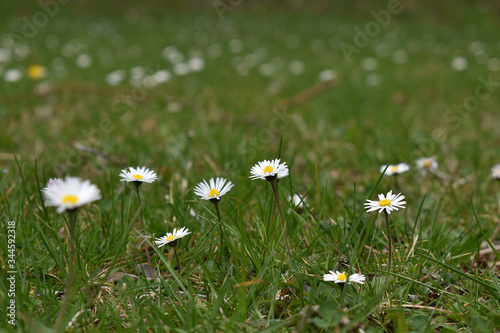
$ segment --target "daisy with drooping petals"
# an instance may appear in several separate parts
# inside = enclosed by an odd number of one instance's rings
[[[280,164],[280,159],[276,159],[272,161],[266,160],[259,162],[251,168],[251,174],[250,178],[253,180],[257,179],[261,179],[271,181],[277,178],[283,178],[289,176],[289,170],[285,162]]]
[[[214,180],[214,178],[210,179],[209,184],[204,180],[198,184],[194,189],[194,193],[204,200],[208,200],[214,204],[216,211],[219,225],[220,245],[221,251],[223,247],[223,229],[222,225],[220,212],[219,208],[218,203],[223,195],[230,191],[233,185],[230,181],[226,183],[227,179],[219,177]]]
[[[392,190],[390,190],[385,197],[383,194],[379,194],[379,201],[374,201],[366,199],[368,200],[364,205],[368,212],[379,210],[379,214],[380,213],[385,210],[389,215],[393,210],[397,210],[400,208],[405,208],[406,201],[403,201],[406,197],[400,193],[396,195],[392,195]]]
[[[177,262],[177,267],[179,275],[181,274],[181,268],[179,260],[176,249],[177,247],[177,241],[181,238],[191,233],[187,228],[184,227],[178,230],[174,228],[173,232],[172,233],[168,233],[164,236],[156,239],[155,242],[160,248],[166,244],[170,244],[170,247],[172,247],[174,252],[175,257]]]
[[[71,211],[81,206],[100,199],[101,197],[100,190],[88,180],[82,181],[76,177],[68,177],[64,180],[60,180],[56,182],[51,182],[42,190],[45,201],[45,206],[56,206],[59,214],[66,210]]]
[[[191,233],[187,228],[184,227],[178,230],[174,228],[173,232],[172,233],[168,233],[164,236],[156,239],[155,242],[160,248],[165,245],[178,240],[179,239]]]
[[[491,177],[495,179],[500,180],[500,164],[499,164],[492,167],[491,172]]]
[[[420,170],[423,175],[424,175],[428,172],[434,173],[438,168],[438,164],[435,156],[431,156],[433,157],[424,157],[420,158],[415,161],[417,169]]]
[[[137,168],[129,167],[128,172],[126,168],[122,170],[119,176],[122,178],[121,181],[132,182],[139,184],[143,182],[150,183],[154,182],[157,178],[156,173],[152,170],[146,169],[145,167]]]
[[[324,274],[323,279],[325,281],[332,281],[335,283],[339,284],[343,284],[347,282],[349,284],[353,283],[364,284],[365,280],[366,280],[365,276],[357,273],[347,276],[347,274],[343,272],[342,273],[338,271],[329,271],[329,274]]]
[[[230,181],[226,183],[227,179],[219,177],[214,180],[214,178],[211,178],[208,183],[204,180],[196,185],[194,189],[194,193],[202,199],[205,200],[210,200],[210,201],[214,200],[219,201],[223,195],[225,195],[234,186]]]
[[[409,165],[405,163],[399,163],[401,164],[391,165],[383,165],[380,169],[380,173],[383,173],[387,166],[387,170],[385,171],[385,175],[389,176],[394,175],[396,175],[409,171],[410,169]]]
[[[281,208],[278,196],[277,185],[275,180],[289,176],[289,171],[288,167],[285,162],[280,164],[280,159],[276,159],[272,161],[266,160],[259,162],[251,168],[251,175],[250,177],[252,180],[259,179],[267,180],[271,185],[280,216],[281,221],[287,250],[291,259],[291,252],[288,240],[286,229],[286,225]]]

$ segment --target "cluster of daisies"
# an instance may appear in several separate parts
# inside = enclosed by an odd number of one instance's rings
[[[65,211],[74,212],[79,207],[97,200],[101,198],[100,190],[87,180],[83,181],[75,177],[68,177],[64,179],[50,179],[47,185],[42,191],[46,206],[56,206],[58,214]],[[282,222],[283,233],[287,249],[291,258],[291,253],[286,234],[286,224],[279,204],[276,180],[289,176],[289,169],[286,162],[282,162],[278,159],[260,161],[250,169],[250,176],[251,180],[265,180],[271,184]],[[194,193],[202,200],[206,200],[214,204],[219,221],[221,242],[222,247],[222,227],[218,203],[234,186],[232,182],[221,177],[203,180],[194,187]],[[385,194],[378,194],[378,200],[366,200],[364,206],[367,212],[385,213],[388,231],[390,234],[390,228],[387,216],[392,212],[405,208],[406,203],[404,194],[393,194],[392,190]],[[139,186],[143,183],[153,183],[157,178],[156,173],[144,167],[140,168],[128,167],[120,172],[121,181],[133,183],[136,187],[140,207]],[[349,275],[345,272],[331,271],[323,276],[323,281],[332,281],[339,284],[349,283],[357,283],[362,284],[366,281],[363,275],[356,273]],[[175,228],[164,236],[155,239],[155,244],[160,248],[167,244],[176,251],[178,240],[191,233],[185,226],[179,229]],[[395,165],[385,165],[381,168],[381,172],[386,175],[395,175],[409,170],[409,165],[402,163]],[[437,163],[435,157],[417,160],[417,167],[421,170],[432,172],[437,171]],[[492,168],[492,177],[500,179],[500,164]],[[390,262],[390,251],[391,245],[389,241],[389,264]],[[299,199],[303,204],[303,197]]]
[[[416,167],[423,175],[426,175],[428,172],[434,174],[438,169],[438,165],[436,157],[432,156],[433,157],[424,157],[420,158],[415,161]],[[397,175],[406,172],[410,170],[410,166],[406,163],[400,163],[393,165],[383,165],[380,169],[380,173],[383,173],[388,176]]]
[[[430,157],[423,157],[416,160],[415,163],[416,169],[424,176],[428,173],[432,174],[437,175],[438,169],[438,165],[437,158],[434,156]],[[384,175],[391,176],[401,174],[406,172],[410,170],[410,166],[406,163],[398,163],[400,164],[388,165],[384,165],[380,167],[380,173],[383,173]],[[491,177],[495,179],[500,180],[500,164],[491,167]]]

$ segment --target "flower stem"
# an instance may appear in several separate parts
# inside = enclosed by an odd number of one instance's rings
[[[389,273],[391,269],[392,251],[392,239],[389,222],[388,215],[387,211],[384,210],[385,216],[386,225],[387,229],[388,243],[388,250],[389,248],[388,256],[388,260],[387,275],[386,279],[388,279]]]
[[[219,226],[220,240],[220,248],[222,252],[223,244],[223,230],[221,220],[220,209],[219,211],[218,201],[213,201],[213,203],[215,206],[218,219]]]
[[[136,193],[138,201],[140,214],[141,220],[142,228],[144,228],[144,222],[143,217],[142,206],[140,197],[139,186],[142,184],[139,182],[134,182],[134,184],[136,188]],[[151,277],[155,279],[155,275],[152,268],[151,263],[148,247],[146,247],[145,252],[146,252],[146,256],[148,263],[150,271]]]
[[[285,240],[286,247],[289,255],[290,255],[290,260],[292,257],[291,252],[288,240],[286,228],[286,224],[284,219],[279,201],[278,195],[275,183],[275,180],[271,180],[270,183],[272,187],[275,199],[277,205],[281,220],[283,232]]]
[[[141,201],[140,196],[139,187],[141,183],[137,184],[135,184],[136,188],[136,192],[138,201],[140,214],[142,226],[144,227],[144,223],[142,209]]]
[[[173,247],[175,257],[177,262],[177,267],[179,275],[181,275],[181,268],[178,256],[176,250],[175,246],[174,249]]]
[[[345,292],[344,294],[345,287],[345,283],[338,283],[339,286],[341,290],[340,307],[343,307],[343,303]]]
[[[76,209],[68,211],[69,218],[68,235],[69,253],[69,257],[68,276],[65,289],[64,297],[54,329],[55,332],[58,332],[61,326],[71,297],[71,293],[73,285],[74,277],[74,263],[76,256],[75,240],[76,234]]]

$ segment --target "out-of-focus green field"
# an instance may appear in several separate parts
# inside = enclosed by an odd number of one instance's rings
[[[103,199],[80,211],[77,277],[67,317],[75,319],[68,331],[291,331],[308,331],[423,332],[494,331],[499,324],[498,248],[499,199],[500,184],[491,179],[490,168],[500,162],[500,50],[498,5],[486,1],[471,3],[402,1],[383,27],[375,17],[389,12],[388,3],[285,2],[273,5],[248,1],[165,3],[151,1],[51,3],[51,8],[28,2],[0,5],[0,156],[1,230],[9,220],[16,220],[17,332],[54,327],[66,278],[67,243],[58,233],[64,217],[45,207],[39,191],[50,178],[70,175],[88,179],[101,189]],[[248,179],[250,169],[256,162],[279,157],[290,166],[290,176],[279,183],[295,265],[289,266],[268,183]],[[385,285],[387,240],[382,217],[364,213],[362,203],[392,189],[407,196],[407,209],[391,214],[395,251],[390,285]],[[191,190],[199,181],[219,175],[236,184],[220,203],[229,250],[220,262],[216,218],[209,203],[199,201]],[[178,277],[172,255],[157,249],[149,249],[160,279],[149,282],[135,265],[147,263],[144,250],[155,238],[184,225],[193,232],[179,243],[183,274]],[[145,226],[137,228],[138,214],[133,188],[118,181],[119,170],[126,166],[146,166],[159,174],[158,182],[142,186]],[[346,286],[343,297],[338,286],[321,281],[327,271],[348,268],[368,277],[364,286]],[[400,176],[396,187],[393,177],[380,178],[379,167],[393,161],[409,163],[413,170]],[[414,168],[416,158],[436,155],[441,177],[423,176]],[[297,214],[288,198],[294,194],[306,195],[307,210]],[[2,278],[0,293],[2,311],[8,306],[8,283]],[[7,239],[0,235],[2,265],[7,255]],[[108,279],[114,271],[127,274],[119,282]],[[472,258],[481,248],[490,255]],[[14,327],[3,321],[0,326],[8,330]],[[356,48],[346,57],[346,47]]]

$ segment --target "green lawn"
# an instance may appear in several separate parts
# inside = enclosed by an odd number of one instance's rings
[[[102,198],[77,210],[75,276],[69,303],[61,318],[68,332],[254,331],[337,332],[498,332],[500,321],[500,286],[498,278],[500,183],[491,177],[490,168],[499,163],[500,48],[498,6],[484,2],[459,4],[405,1],[390,15],[387,3],[337,4],[318,1],[302,9],[236,1],[210,3],[176,2],[169,8],[148,0],[141,5],[126,1],[122,4],[98,2],[60,4],[52,18],[37,3],[1,4],[0,19],[0,178],[1,331],[49,332],[57,325],[69,273],[68,215],[45,206],[41,191],[50,178],[74,176],[89,180],[100,189]],[[292,255],[288,256],[281,222],[270,184],[264,180],[250,180],[250,169],[256,162],[280,157],[288,166],[291,174],[279,181],[278,190]],[[391,213],[392,268],[387,267],[389,245],[384,215],[365,211],[363,203],[391,190],[406,195],[406,208]],[[220,200],[221,224],[211,203],[199,199],[192,191],[198,182],[221,176],[231,181],[235,187]],[[140,185],[144,220],[142,224],[134,186],[120,181],[119,172],[126,166],[145,166],[159,174],[155,183]],[[171,247],[158,248],[153,240],[183,226],[192,232],[177,243],[181,274]],[[322,279],[331,270],[365,275],[367,283],[341,286]],[[440,166],[435,175],[415,170],[416,159],[435,155]],[[381,165],[408,162],[411,170],[397,177],[380,175]],[[306,208],[298,211],[290,198],[293,194],[305,195]],[[383,27],[370,12],[389,12],[390,22]],[[15,301],[15,326],[6,315],[11,299]],[[15,276],[15,296],[7,278]],[[221,225],[225,244],[220,246]],[[147,278],[156,269],[156,280]],[[346,46],[355,51],[346,56]]]

